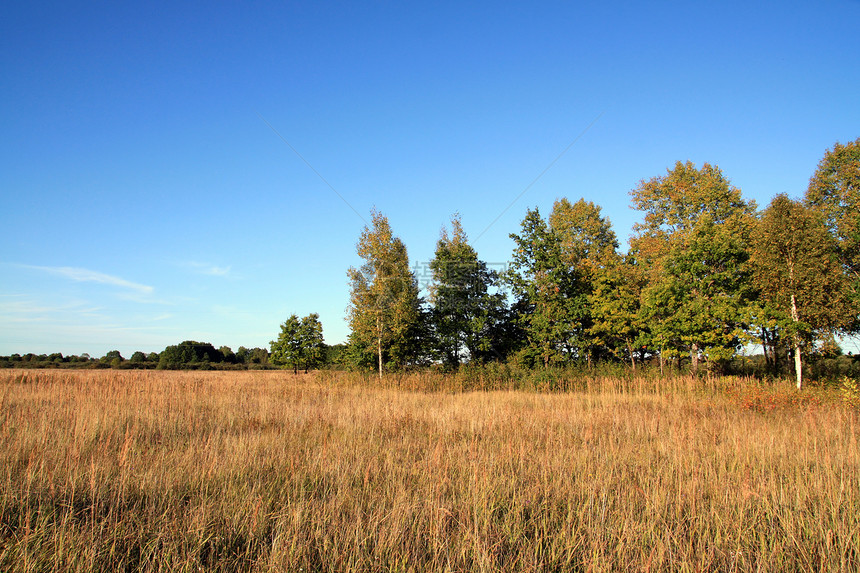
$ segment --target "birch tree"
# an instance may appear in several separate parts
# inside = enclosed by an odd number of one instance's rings
[[[834,239],[828,232],[823,219],[819,213],[784,195],[777,195],[764,212],[753,234],[752,259],[755,283],[767,308],[771,310],[774,319],[792,342],[797,389],[803,387],[803,351],[810,347],[816,335],[832,332],[852,319],[845,314],[845,276],[841,270],[838,258],[838,247]]]
[[[410,269],[406,247],[400,239],[394,236],[387,218],[377,211],[372,211],[372,226],[364,228],[357,245],[357,253],[365,261],[360,267],[348,269],[350,288],[350,303],[347,310],[349,324],[351,329],[350,342],[356,352],[375,354],[379,377],[383,374],[385,359],[403,365],[409,358],[410,351],[414,348],[411,340],[418,325],[420,314],[420,305],[417,282]]]

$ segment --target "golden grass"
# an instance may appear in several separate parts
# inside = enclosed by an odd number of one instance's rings
[[[746,381],[711,381],[707,389],[691,378],[654,383],[588,381],[585,392],[561,393],[415,391],[422,379],[396,379],[371,387],[339,374],[297,376],[281,372],[0,371],[0,571],[860,571],[860,458],[858,414],[833,402],[788,401],[780,408],[758,412],[734,398]]]

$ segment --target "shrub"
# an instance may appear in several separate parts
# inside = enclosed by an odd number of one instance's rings
[[[840,391],[844,404],[851,408],[860,409],[860,385],[854,380],[845,375],[842,379]]]

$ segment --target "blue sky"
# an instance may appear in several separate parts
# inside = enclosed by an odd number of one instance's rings
[[[800,196],[825,149],[860,136],[860,1],[826,0],[822,2],[606,2],[369,2],[149,3],[139,5],[26,2],[7,6],[0,24],[0,189],[0,353],[55,352],[101,356],[110,349],[154,351],[190,338],[228,346],[267,347],[288,315],[319,312],[329,344],[346,340],[347,268],[360,265],[354,246],[373,206],[385,214],[407,246],[413,265],[431,259],[440,228],[457,211],[481,258],[492,263],[506,262],[527,207],[538,207],[546,215],[557,197],[584,198],[600,205],[623,242],[640,215],[629,208],[629,193],[640,180],[663,174],[678,160],[717,164],[745,196],[765,206],[777,192]]]

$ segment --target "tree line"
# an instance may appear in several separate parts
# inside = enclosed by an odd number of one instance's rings
[[[325,345],[319,314],[290,315],[268,348],[216,348],[208,342],[185,341],[156,353],[136,352],[127,360],[116,349],[102,357],[25,354],[0,357],[0,367],[60,367],[194,369],[290,368],[295,372],[323,366],[385,371],[428,366],[456,369],[463,364],[512,363],[521,368],[549,368],[617,362],[635,370],[645,363],[667,368],[724,372],[750,343],[761,346],[764,371],[780,374],[790,361],[799,388],[803,385],[804,357],[840,355],[836,337],[860,333],[860,139],[826,150],[801,200],[778,194],[764,210],[742,196],[717,165],[678,162],[661,176],[644,179],[630,192],[633,207],[643,215],[634,228],[627,252],[622,252],[610,222],[593,201],[558,199],[546,218],[536,209],[528,209],[518,232],[509,234],[515,245],[510,260],[498,269],[479,258],[456,213],[440,234],[433,259],[427,264],[428,294],[424,297],[402,241],[394,233],[386,216],[376,210],[358,240],[357,253],[364,263],[347,271],[351,295],[347,311],[350,333],[346,344]]]
[[[126,369],[166,369],[170,370],[187,369],[257,369],[269,367],[269,351],[263,348],[247,348],[241,345],[235,353],[229,346],[214,347],[211,343],[188,340],[175,345],[167,346],[161,353],[136,351],[127,359],[117,350],[108,351],[105,355],[99,358],[86,354],[65,356],[61,353],[42,354],[38,355],[31,353],[0,356],[0,367],[13,368],[103,368]]]
[[[619,361],[634,369],[646,362],[678,367],[687,359],[691,370],[722,371],[749,344],[761,345],[766,369],[777,373],[790,358],[799,388],[803,384],[804,357],[811,353],[839,353],[836,336],[860,333],[860,139],[826,150],[801,200],[780,193],[763,210],[742,195],[716,165],[679,162],[660,176],[644,179],[630,192],[633,207],[644,216],[635,226],[627,253],[620,252],[618,238],[598,205],[586,200],[558,199],[546,218],[536,208],[527,210],[519,232],[510,234],[515,246],[506,269],[491,269],[470,244],[458,215],[453,216],[449,228],[443,227],[430,268],[429,294],[423,299],[405,247],[382,212],[374,211],[356,246],[363,265],[348,270],[350,297],[347,315],[351,333],[343,357],[348,364],[378,371],[438,363],[455,370],[464,362],[512,361],[530,368]]]

